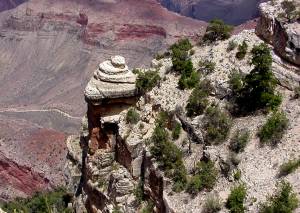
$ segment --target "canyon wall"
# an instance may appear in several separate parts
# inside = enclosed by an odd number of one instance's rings
[[[163,50],[180,37],[185,36],[195,39],[202,35],[205,29],[206,23],[180,16],[166,10],[154,0],[149,1],[131,0],[114,1],[100,0],[95,1],[77,0],[30,0],[25,4],[18,4],[25,1],[8,0],[0,0],[0,33],[0,88],[1,92],[0,101],[0,124],[2,128],[0,132],[0,151],[13,163],[17,164],[19,168],[25,167],[49,180],[52,188],[64,183],[62,173],[66,151],[65,136],[71,134],[76,134],[80,126],[81,118],[86,109],[83,90],[98,62],[117,53],[125,55],[130,66],[148,66],[153,56],[159,51]],[[33,187],[28,194],[15,188],[16,184],[0,177],[0,197],[6,200],[20,196],[25,197],[40,189]],[[49,155],[58,157],[48,158]],[[6,177],[11,174],[7,171]]]
[[[258,5],[264,0],[239,0],[235,1],[223,0],[183,0],[185,1],[179,0],[158,0],[162,5],[170,10],[186,16],[205,21],[209,21],[215,18],[223,19],[228,24],[238,25],[255,18],[259,17],[258,9]]]

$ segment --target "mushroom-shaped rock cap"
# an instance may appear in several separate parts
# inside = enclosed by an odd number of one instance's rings
[[[95,71],[93,76],[86,87],[84,93],[87,100],[96,101],[100,101],[103,99],[110,99],[127,97],[131,97],[135,96],[136,92],[135,82],[137,77],[129,70],[127,64],[126,66],[125,58],[121,56],[114,56],[109,60],[105,61],[99,64],[99,69]]]

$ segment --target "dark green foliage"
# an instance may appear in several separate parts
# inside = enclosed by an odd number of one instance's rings
[[[144,185],[143,181],[140,181],[138,185],[135,188],[133,192],[137,201],[139,204],[143,201],[144,201],[145,198],[144,193]]]
[[[133,108],[130,108],[127,113],[126,116],[126,122],[131,124],[135,124],[138,123],[139,119],[140,121],[140,116],[138,112]]]
[[[203,41],[206,42],[213,42],[219,40],[224,40],[229,38],[233,29],[233,27],[229,25],[226,25],[222,20],[218,19],[211,20],[206,30],[206,32],[203,38]]]
[[[213,72],[214,72],[216,64],[214,62],[207,60],[203,60],[205,61],[199,61],[199,70],[200,72],[205,74],[209,74]]]
[[[236,54],[236,58],[240,60],[244,59],[247,53],[248,47],[248,45],[246,41],[244,39],[243,43],[238,46],[238,52]]]
[[[160,165],[161,168],[165,171],[166,175],[170,177],[174,182],[173,187],[174,191],[180,191],[184,189],[186,182],[186,169],[183,163],[182,157],[182,153],[179,149],[174,143],[170,142],[168,133],[165,128],[167,120],[166,113],[161,113],[159,117],[156,122],[156,126],[152,135],[151,140],[153,144],[150,150],[152,155],[154,156]]]
[[[237,130],[232,138],[230,142],[230,144],[229,148],[233,151],[237,153],[245,151],[244,150],[244,149],[249,141],[250,132],[246,129],[242,129],[244,130]]]
[[[193,69],[191,73],[186,73],[186,69],[181,75],[181,76],[178,83],[179,88],[183,90],[184,89],[191,89],[195,87],[199,82],[199,80],[200,78],[198,73],[194,70]]]
[[[202,183],[200,177],[197,175],[193,175],[195,176],[192,176],[188,182],[187,189],[186,189],[188,193],[196,195],[199,192],[203,189]]]
[[[179,73],[182,73],[185,69],[189,69],[189,65],[187,61],[188,57],[188,52],[192,47],[192,46],[188,39],[182,39],[177,42],[170,47],[172,54],[173,70]]]
[[[172,130],[172,138],[173,140],[177,140],[179,138],[181,131],[181,127],[180,123],[176,122],[174,128]]]
[[[198,84],[199,80],[199,76],[197,72],[194,69],[192,61],[188,58],[189,54],[189,52],[188,52],[192,47],[192,46],[188,39],[183,39],[176,42],[178,43],[173,44],[170,48],[172,52],[172,56],[173,70],[181,75],[181,76],[178,83],[180,89],[184,89],[188,88],[189,89],[193,88]]]
[[[287,182],[281,182],[278,187],[277,191],[273,196],[269,197],[268,201],[262,205],[260,209],[260,213],[291,213],[298,207],[299,203],[296,193],[294,193],[291,185]]]
[[[212,106],[208,108],[207,109],[205,114],[204,121],[205,121],[204,128],[206,132],[205,136],[205,140],[207,144],[219,144],[224,141],[227,137],[231,127],[232,121],[231,117],[226,113],[220,110],[221,109],[217,106]]]
[[[208,195],[205,201],[204,207],[203,208],[202,213],[216,213],[220,211],[222,207],[222,206],[219,196],[217,195],[211,194],[213,195]]]
[[[296,169],[300,167],[300,159],[293,159],[295,160],[290,160],[287,162],[281,165],[279,171],[279,176],[285,176],[291,173],[293,173]]]
[[[218,177],[218,172],[213,162],[211,161],[204,162],[203,160],[196,164],[195,173],[190,180],[187,187],[187,191],[192,194],[196,194],[203,189],[207,189],[209,190],[213,189]]]
[[[271,70],[272,59],[271,55],[270,50],[266,44],[262,43],[262,44],[253,47],[252,52],[252,64],[256,67],[247,75],[246,75],[243,87],[237,98],[238,111],[241,113],[247,113],[252,112],[259,109],[274,110],[280,105],[281,101],[281,96],[275,94],[276,81],[274,76]]]
[[[232,92],[232,96],[233,95],[235,96],[239,94],[243,87],[243,84],[244,78],[241,73],[235,70],[233,70],[229,76],[229,86]]]
[[[142,209],[141,213],[153,213],[154,211],[154,206],[153,202],[149,201],[145,204],[147,205]]]
[[[186,107],[187,112],[187,116],[191,117],[203,114],[205,110],[209,103],[208,98],[209,94],[213,91],[213,88],[209,80],[204,80],[199,83],[199,84],[192,92],[189,98],[188,103]]]
[[[192,48],[192,44],[190,43],[189,39],[185,39],[187,38],[183,39],[182,39],[178,41],[169,48],[173,51],[173,53],[177,51],[177,50],[188,51]]]
[[[234,176],[234,180],[239,181],[241,177],[241,170],[237,170],[234,174],[233,178]]]
[[[275,145],[279,143],[283,136],[288,126],[288,120],[283,112],[276,112],[272,114],[267,121],[261,128],[258,133],[261,143],[266,144]]]
[[[226,207],[230,210],[230,213],[243,213],[245,210],[244,203],[246,196],[246,189],[244,185],[241,185],[237,186],[232,189],[231,188],[231,192],[228,198],[226,203]]]
[[[160,77],[157,71],[151,71],[143,72],[139,71],[138,74],[137,78],[136,83],[137,90],[141,93],[145,93],[150,90],[157,85],[160,80]]]
[[[237,43],[232,40],[233,41],[231,41],[228,43],[227,52],[229,52],[233,50],[237,47]]]
[[[4,210],[4,211],[14,213],[12,212],[21,213],[51,213],[56,209],[58,213],[70,213],[73,211],[67,208],[68,201],[69,202],[70,202],[71,196],[63,189],[59,189],[57,190],[52,192],[44,193],[38,193],[31,198],[25,199],[21,198],[11,202],[9,202],[0,207]]]

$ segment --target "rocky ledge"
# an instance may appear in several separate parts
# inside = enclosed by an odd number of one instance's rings
[[[261,17],[259,21],[256,29],[256,33],[269,43],[271,43],[278,54],[285,59],[295,64],[300,65],[300,5],[299,1],[287,0],[289,1],[280,0],[275,1],[270,1],[260,4],[260,9]],[[289,9],[285,8],[284,4],[290,4]],[[290,3],[283,3],[288,2]]]

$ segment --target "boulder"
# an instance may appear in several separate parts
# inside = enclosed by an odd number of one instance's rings
[[[282,57],[293,64],[300,65],[300,25],[299,21],[295,20],[289,20],[284,17],[285,12],[282,7],[283,0],[276,1],[270,1],[260,4],[259,8],[261,16],[256,28],[256,33],[260,36],[265,40],[273,45],[276,52]],[[297,1],[293,1],[296,7],[296,11],[299,10],[300,6]]]

